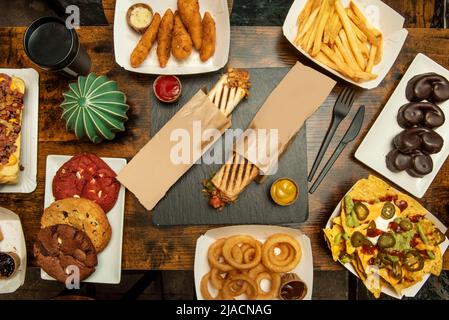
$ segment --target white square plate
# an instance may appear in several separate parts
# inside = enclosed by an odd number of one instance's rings
[[[283,233],[293,235],[298,241],[302,251],[302,256],[299,264],[291,272],[296,273],[305,283],[308,289],[304,300],[311,300],[313,288],[313,260],[310,239],[299,230],[290,228],[267,225],[244,225],[240,226],[234,226],[218,228],[209,230],[203,235],[198,238],[195,252],[194,273],[196,293],[198,300],[204,300],[201,293],[200,284],[202,278],[210,269],[207,256],[210,245],[220,238],[238,235],[249,235],[260,241],[264,241],[270,236],[277,233]],[[213,289],[210,293],[214,295]]]
[[[39,75],[37,71],[33,69],[5,69],[1,68],[0,73],[4,73],[10,76],[16,76],[22,79],[25,83],[25,87],[24,105],[22,119],[21,142],[21,148],[20,163],[25,169],[19,173],[19,180],[17,184],[11,185],[0,185],[0,193],[31,193],[36,189],[37,163],[38,158],[37,153],[38,136],[39,88]]]
[[[395,61],[407,37],[408,31],[403,28],[404,18],[391,8],[379,0],[353,0],[364,14],[369,22],[383,33],[384,41],[383,45],[384,53],[381,62],[373,68],[373,73],[378,75],[376,79],[360,83],[355,82],[316,60],[301,48],[296,46],[294,42],[297,32],[297,18],[308,0],[296,0],[292,5],[284,22],[283,29],[283,33],[293,46],[305,56],[333,74],[344,80],[362,88],[369,89],[377,87],[383,80]],[[350,0],[341,0],[343,6],[348,7]]]
[[[19,216],[6,208],[0,207],[0,229],[4,238],[0,243],[0,252],[14,252],[20,257],[20,265],[15,275],[11,278],[6,280],[4,279],[1,280],[0,293],[11,293],[17,290],[25,281],[27,262],[27,257],[25,240],[21,223]]]
[[[82,282],[99,283],[116,284],[120,283],[121,275],[122,250],[125,195],[125,188],[121,186],[116,204],[107,214],[108,219],[112,229],[112,234],[111,239],[108,245],[102,252],[98,254],[98,264],[94,273]],[[66,162],[72,158],[71,156],[53,155],[48,155],[46,165],[45,195],[44,206],[46,208],[55,201],[52,192],[52,181],[58,169]],[[126,159],[116,158],[100,158],[105,161],[116,173],[123,169],[127,162]],[[55,280],[47,274],[41,269],[41,278],[47,280]]]
[[[143,2],[140,0],[117,0],[116,3],[114,21],[114,47],[116,63],[127,70],[140,73],[153,74],[169,74],[176,75],[204,73],[218,70],[224,66],[228,61],[230,41],[230,21],[227,0],[199,0],[201,17],[204,16],[205,11],[209,11],[215,20],[217,37],[215,55],[205,62],[202,62],[199,57],[199,53],[193,48],[192,53],[187,59],[180,62],[171,56],[166,67],[160,68],[156,53],[157,43],[154,43],[147,59],[137,68],[133,68],[130,64],[130,56],[141,36],[127,25],[126,14],[129,7],[136,3]],[[153,0],[145,2],[151,6],[154,12],[158,12],[162,17],[167,9],[171,8],[174,13],[177,8],[177,0]]]
[[[434,165],[433,171],[429,174],[421,178],[416,178],[409,175],[405,172],[394,173],[387,168],[385,158],[388,153],[392,148],[392,141],[395,136],[403,130],[397,123],[397,112],[402,105],[408,102],[405,95],[405,91],[408,81],[414,76],[418,74],[430,72],[435,72],[449,79],[449,71],[426,56],[422,54],[418,54],[415,58],[388,101],[382,111],[358,148],[355,154],[356,159],[357,159],[418,198],[422,198],[447,158],[449,154],[449,149],[448,145],[449,137],[449,101],[439,104],[446,117],[446,122],[440,127],[434,130],[442,136],[444,140],[444,144],[442,149],[439,153],[431,155]]]
[[[412,286],[408,288],[403,290],[403,296],[398,295],[394,289],[390,287],[383,287],[381,292],[395,298],[400,299],[404,296],[409,297],[414,297],[419,291],[425,283],[430,276],[430,274],[426,274],[421,281]],[[432,222],[444,233],[446,233],[447,229],[436,217],[426,210],[426,214],[425,217]],[[342,199],[337,206],[330,217],[325,227],[326,228],[332,228],[332,220],[336,217],[341,214],[341,203]],[[441,253],[443,255],[449,245],[449,241],[446,236],[445,241],[440,244]],[[342,265],[353,274],[357,277],[359,277],[356,271],[350,263]],[[349,189],[348,193],[351,191]]]

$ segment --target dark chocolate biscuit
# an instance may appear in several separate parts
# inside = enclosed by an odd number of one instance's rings
[[[78,267],[80,279],[81,281],[89,277],[95,270],[97,263],[97,254],[94,246],[88,236],[83,232],[71,226],[59,224],[41,229],[37,236],[33,251],[37,263],[47,274],[61,282],[65,282],[70,274],[68,267],[73,266]]]
[[[445,120],[445,116],[441,108],[434,104],[429,102],[412,102],[404,105],[399,109],[397,117],[398,124],[403,128],[409,128],[417,126],[432,129],[436,128],[444,124]]]
[[[431,72],[417,75],[411,78],[407,84],[406,91],[406,96],[409,101],[414,102],[425,100],[432,102],[437,103],[443,102],[449,99],[449,81],[444,77],[438,74]]]

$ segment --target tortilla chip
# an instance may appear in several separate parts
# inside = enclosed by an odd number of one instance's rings
[[[435,259],[428,259],[424,260],[424,267],[422,271],[425,273],[430,273],[436,276],[439,276],[442,270],[443,264],[443,257],[439,245],[432,250],[435,256]]]
[[[342,233],[343,231],[342,227],[336,224],[331,228],[329,228],[323,229],[326,240],[331,251],[332,255],[334,261],[338,261],[340,254],[344,249],[344,245],[345,246],[343,241],[341,241],[337,244],[335,243],[335,239],[337,235]]]

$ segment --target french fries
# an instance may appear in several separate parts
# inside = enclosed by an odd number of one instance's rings
[[[318,61],[357,82],[369,81],[378,77],[373,72],[374,67],[381,62],[383,54],[383,35],[379,30],[372,26],[359,8],[354,2],[350,0],[348,8],[344,8],[340,0],[308,0],[297,20],[297,33],[293,44],[300,47]]]

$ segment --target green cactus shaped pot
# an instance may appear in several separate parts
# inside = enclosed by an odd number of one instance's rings
[[[115,139],[115,133],[125,131],[124,123],[128,120],[127,113],[129,107],[126,103],[126,97],[124,93],[118,90],[118,86],[116,82],[108,79],[106,76],[98,76],[91,73],[86,77],[80,76],[76,82],[69,84],[69,91],[63,93],[64,100],[60,107],[63,109],[62,117],[66,122],[66,130],[74,132],[78,139],[88,138],[95,143],[99,143],[105,139],[110,140]]]

